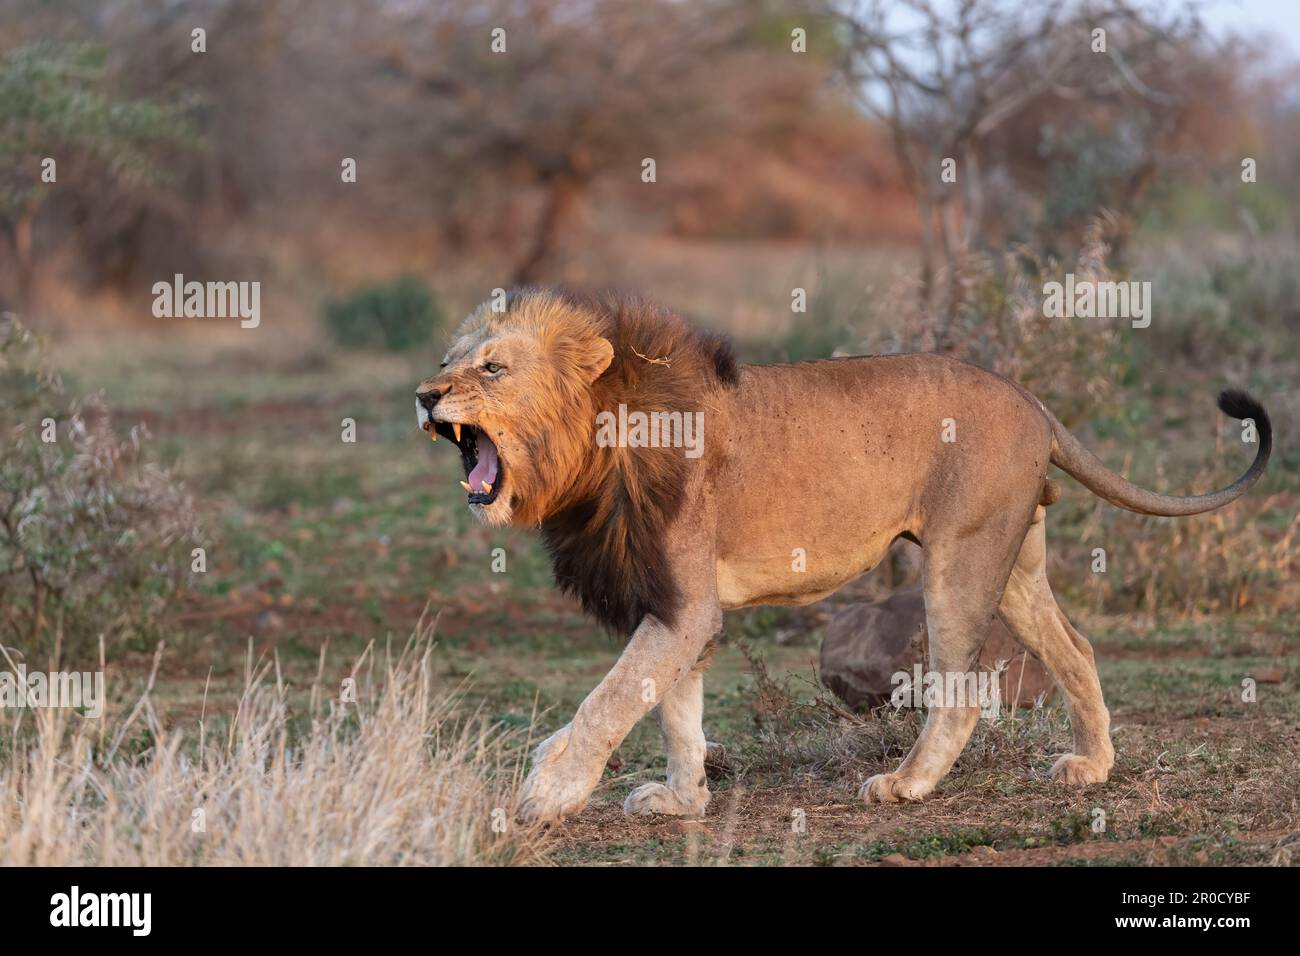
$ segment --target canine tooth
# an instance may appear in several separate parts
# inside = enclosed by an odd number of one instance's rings
[[[429,432],[431,436],[431,442],[435,442],[439,439],[435,428],[428,428]]]
[[[481,483],[484,493],[491,493],[492,489],[492,485],[485,481],[481,481]]]
[[[461,480],[460,485],[468,492],[472,492],[473,490],[471,486],[470,486],[468,482]]]
[[[460,423],[453,423],[452,428],[455,439],[458,443],[461,439],[461,427]]]

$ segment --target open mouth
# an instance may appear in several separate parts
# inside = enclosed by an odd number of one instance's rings
[[[504,483],[504,469],[497,448],[485,431],[473,425],[440,421],[426,421],[422,426],[425,431],[430,432],[434,441],[439,436],[450,439],[460,451],[466,478],[460,483],[467,491],[468,504],[489,505],[496,500]]]

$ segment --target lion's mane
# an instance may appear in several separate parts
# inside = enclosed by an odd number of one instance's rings
[[[680,603],[678,583],[673,580],[666,551],[667,530],[681,507],[691,467],[706,467],[707,458],[687,459],[680,448],[597,447],[594,418],[572,439],[586,445],[574,451],[580,477],[541,523],[542,537],[551,559],[557,586],[579,599],[585,609],[615,633],[628,636],[648,613],[672,627]],[[561,300],[544,303],[549,314],[606,338],[614,348],[611,364],[590,387],[591,409],[616,413],[621,403],[633,412],[704,412],[706,423],[719,391],[735,387],[740,372],[728,338],[696,329],[679,316],[643,300],[609,293],[590,296],[523,289],[509,298],[506,313],[543,297]]]

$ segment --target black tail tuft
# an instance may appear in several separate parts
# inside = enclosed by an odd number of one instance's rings
[[[1250,419],[1254,421],[1259,437],[1262,453],[1267,454],[1267,450],[1271,448],[1271,423],[1267,413],[1259,402],[1244,390],[1234,389],[1224,389],[1218,397],[1218,407],[1225,415],[1238,420]]]
[[[1232,418],[1240,420],[1249,418],[1255,420],[1257,427],[1263,428],[1268,423],[1268,416],[1260,403],[1253,397],[1245,391],[1237,389],[1224,389],[1218,397],[1218,408],[1226,415]]]

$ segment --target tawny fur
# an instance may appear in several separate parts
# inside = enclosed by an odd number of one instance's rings
[[[999,614],[1020,643],[1042,661],[1063,692],[1072,717],[1076,752],[1062,756],[1053,770],[1060,781],[1078,784],[1105,782],[1113,760],[1109,724],[1090,648],[1057,607],[1045,574],[1045,510],[1061,493],[1046,471],[1054,463],[1112,503],[1148,514],[1189,514],[1222,506],[1242,494],[1261,475],[1272,444],[1267,414],[1245,393],[1224,393],[1219,405],[1228,415],[1256,420],[1260,449],[1249,470],[1227,489],[1191,499],[1160,495],[1133,486],[1092,457],[1029,392],[999,376],[935,354],[858,358],[779,366],[738,368],[726,343],[643,301],[527,290],[512,295],[501,314],[484,304],[457,330],[443,369],[419,387],[422,394],[438,393],[434,419],[478,425],[494,437],[503,463],[503,491],[492,504],[471,506],[484,522],[540,527],[561,584],[609,627],[632,635],[617,664],[562,729],[540,746],[522,793],[521,816],[555,820],[584,806],[609,755],[640,718],[656,708],[669,756],[669,780],[635,790],[624,807],[630,813],[701,814],[706,806],[700,657],[720,631],[723,608],[815,602],[874,567],[899,535],[916,540],[925,550],[924,592],[933,671],[962,672],[973,667],[990,621]],[[917,743],[896,772],[870,778],[860,792],[867,801],[920,800],[948,773],[974,727],[977,708],[932,707]],[[599,448],[595,415],[621,403],[634,410],[704,412],[704,455],[692,460],[673,448]],[[493,377],[482,370],[489,360],[506,368]]]

